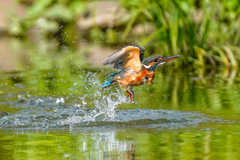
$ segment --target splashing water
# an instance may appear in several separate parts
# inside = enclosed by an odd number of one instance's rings
[[[23,108],[15,114],[10,114],[0,117],[0,127],[10,127],[43,128],[53,128],[63,126],[69,126],[70,130],[75,125],[85,125],[91,122],[114,121],[118,121],[114,118],[116,117],[116,112],[115,110],[119,104],[128,102],[127,98],[124,95],[120,90],[116,88],[113,92],[107,93],[100,88],[100,84],[98,78],[95,73],[87,72],[84,82],[86,83],[85,88],[88,92],[88,93],[79,98],[80,103],[65,103],[70,97],[60,97],[56,98],[48,96],[46,97],[33,97],[27,94],[21,93],[17,95],[18,100],[13,102],[1,102],[5,104],[10,105],[14,108]]]
[[[96,73],[88,72],[86,76],[85,81],[86,82],[91,86],[96,86],[91,88],[86,87],[86,89],[90,92],[82,97],[80,99],[82,103],[78,105],[80,111],[86,110],[86,106],[88,106],[88,103],[90,104],[90,106],[95,106],[95,110],[94,108],[89,114],[85,112],[87,121],[91,120],[92,121],[101,121],[99,120],[109,121],[107,120],[113,121],[116,115],[115,108],[120,104],[128,102],[128,101],[120,89],[116,89],[112,92],[107,94],[104,94],[105,91],[100,88],[100,83],[98,78],[96,75]],[[91,102],[86,102],[85,98],[91,97]],[[90,91],[93,90],[92,92]]]
[[[65,120],[61,122],[63,126],[64,125],[70,125],[70,128],[72,128],[74,124],[86,123],[93,122],[105,122],[109,121],[110,122],[119,121],[115,119],[116,115],[117,115],[115,110],[119,104],[121,104],[127,102],[127,100],[125,96],[118,90],[115,91],[117,92],[113,92],[108,95],[104,95],[103,91],[96,90],[96,92],[92,94],[93,100],[94,101],[88,102],[85,100],[89,95],[87,94],[80,98],[82,104],[78,104],[74,105],[79,108],[69,117]],[[88,109],[87,107],[90,103],[90,106],[95,106],[95,108],[93,109]]]
[[[206,117],[206,115],[197,113],[189,112],[170,111],[158,109],[159,110],[143,109],[135,109],[121,110],[115,109],[121,104],[130,102],[129,100],[119,88],[107,88],[106,91],[101,89],[99,81],[96,73],[87,72],[84,80],[85,84],[84,89],[89,92],[80,97],[72,95],[64,97],[57,97],[57,98],[49,96],[46,97],[34,96],[24,93],[1,95],[7,100],[0,103],[1,104],[5,105],[14,110],[12,113],[4,112],[0,112],[0,128],[14,128],[57,129],[86,129],[100,127],[119,127],[142,128],[140,127],[149,128],[156,128],[161,129],[166,128],[171,129],[187,127],[189,125],[198,125],[199,123],[212,121],[219,122],[223,122],[223,119],[214,119]],[[72,88],[76,87],[76,82],[74,82]],[[18,100],[12,100],[17,96]]]
[[[97,91],[92,95],[93,101],[84,100],[89,96],[87,94],[80,98],[82,104],[77,104],[67,103],[68,98],[58,97],[60,98],[46,97],[34,97],[27,95],[18,97],[22,99],[12,102],[8,102],[8,105],[18,110],[14,113],[9,113],[1,112],[0,117],[0,128],[16,128],[57,129],[77,129],[103,127],[121,127],[156,128],[162,129],[166,128],[170,129],[183,128],[189,125],[198,125],[199,123],[211,121],[220,122],[224,121],[221,119],[214,119],[206,117],[204,114],[188,112],[170,111],[158,109],[159,110],[143,109],[139,109],[117,110],[116,108],[119,104],[127,102],[127,98],[118,90],[105,96],[103,91]],[[96,107],[92,109],[87,107],[88,105]],[[25,97],[23,101],[23,97]]]

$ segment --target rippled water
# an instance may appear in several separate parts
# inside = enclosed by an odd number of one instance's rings
[[[197,129],[180,129],[158,131],[149,129],[107,129],[97,128],[90,131],[84,130],[80,131],[56,130],[28,130],[24,129],[4,130],[0,130],[0,148],[1,152],[0,157],[2,159],[105,159],[109,160],[116,159],[240,159],[240,151],[239,146],[240,142],[239,138],[240,134],[240,130],[239,126],[219,125],[215,128],[211,125],[207,125],[211,128],[206,128],[207,126],[203,126]]]
[[[65,103],[65,98],[54,98],[49,96],[45,97],[33,97],[29,95],[21,93],[16,101],[12,101],[0,102],[0,104],[7,105],[16,112],[13,113],[1,112],[0,118],[0,128],[4,129],[9,128],[43,129],[80,129],[91,128],[95,129],[96,127],[107,128],[140,128],[173,129],[182,128],[190,126],[195,126],[200,123],[219,122],[226,122],[221,118],[209,118],[206,114],[191,112],[181,112],[172,110],[154,109],[133,109],[121,110],[117,109],[118,105],[131,102],[121,93],[118,91],[114,93],[111,93],[107,96],[101,96],[101,92],[94,93],[94,101],[90,102],[84,101],[84,98],[80,98],[80,104],[71,102]],[[96,108],[86,108],[87,103],[91,103]]]

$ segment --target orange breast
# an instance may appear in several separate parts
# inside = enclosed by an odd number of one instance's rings
[[[145,69],[141,71],[130,75],[127,77],[123,79],[119,80],[118,81],[122,87],[126,87],[130,85],[132,86],[136,86],[144,84],[148,82],[148,81],[153,79],[155,75],[155,72],[153,71],[149,71],[146,69]]]

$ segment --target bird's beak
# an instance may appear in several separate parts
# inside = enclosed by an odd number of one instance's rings
[[[164,62],[172,60],[180,57],[182,55],[177,55],[175,56],[162,57],[164,58],[160,61],[163,62]]]

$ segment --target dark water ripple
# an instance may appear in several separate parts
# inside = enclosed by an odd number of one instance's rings
[[[191,127],[199,125],[200,123],[213,122],[220,122],[225,121],[222,119],[217,119],[209,118],[204,114],[192,112],[183,112],[171,110],[164,110],[160,109],[156,110],[148,109],[137,109],[121,110],[117,110],[113,108],[104,106],[102,110],[99,106],[94,109],[85,108],[79,104],[74,105],[65,103],[63,98],[43,97],[25,97],[19,96],[17,101],[11,102],[1,102],[2,104],[9,105],[13,108],[21,108],[14,113],[0,112],[0,128],[4,129],[9,128],[44,129],[76,129],[107,128],[145,128],[168,129],[173,129]],[[113,117],[109,118],[109,115],[116,115]]]

